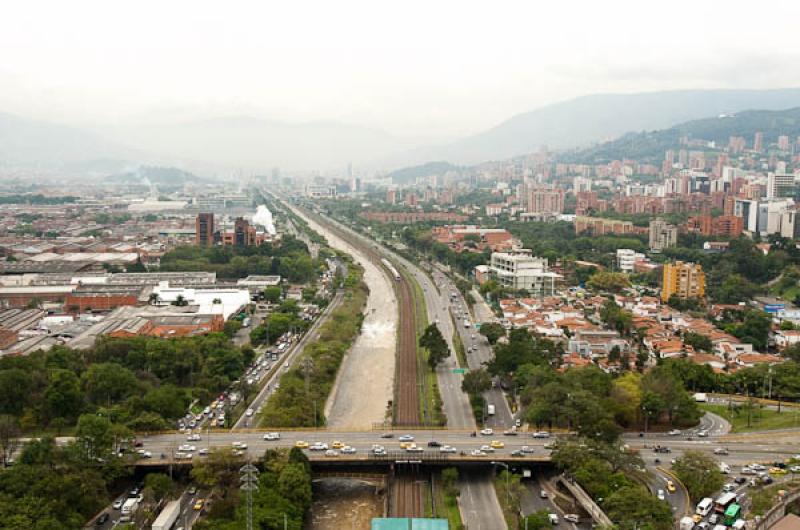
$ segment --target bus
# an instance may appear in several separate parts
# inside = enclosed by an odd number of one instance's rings
[[[741,505],[734,503],[729,505],[724,514],[724,521],[725,525],[731,526],[740,518],[741,514]]]
[[[732,492],[729,492],[722,495],[715,500],[714,507],[715,511],[721,514],[724,514],[730,505],[736,502],[736,494]]]

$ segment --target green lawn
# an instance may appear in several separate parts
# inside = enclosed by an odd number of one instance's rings
[[[700,404],[701,409],[717,414],[732,423],[732,433],[767,430],[783,429],[800,427],[800,407],[783,407],[780,414],[774,409],[761,408],[758,404],[754,404],[749,414],[746,404],[734,402],[732,411],[725,405]],[[748,415],[750,417],[748,426]]]

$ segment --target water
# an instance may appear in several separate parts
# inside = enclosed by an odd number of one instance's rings
[[[305,530],[369,530],[372,518],[383,516],[384,502],[386,493],[381,489],[377,494],[375,485],[352,479],[331,478],[313,482],[313,491],[312,514]]]

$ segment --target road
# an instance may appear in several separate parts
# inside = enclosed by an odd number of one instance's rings
[[[257,395],[251,402],[249,408],[257,411],[276,390],[276,385],[289,366],[291,367],[304,350],[306,345],[311,341],[316,340],[319,334],[319,328],[329,315],[341,302],[343,298],[343,291],[339,290],[329,304],[299,341],[295,342],[290,348],[288,354],[285,354],[276,361],[275,368]],[[257,415],[248,417],[243,413],[237,420],[231,429],[235,430],[250,427],[253,420]]]

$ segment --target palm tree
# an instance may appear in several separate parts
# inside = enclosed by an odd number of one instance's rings
[[[179,306],[179,307],[188,305],[188,302],[183,295],[178,295],[174,301],[173,300],[172,305]]]
[[[151,293],[149,296],[148,301],[149,305],[158,305],[161,300],[160,299],[160,295],[157,293]]]

